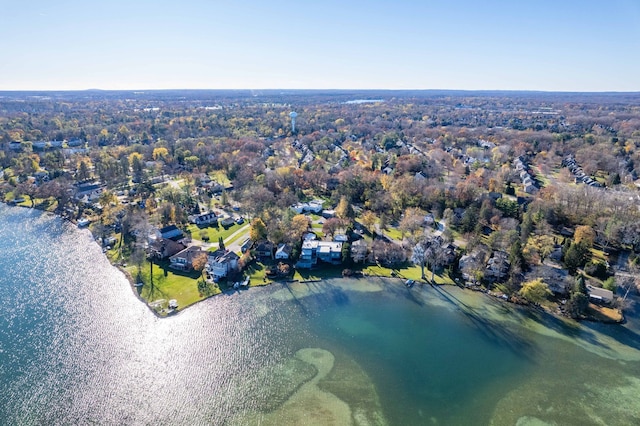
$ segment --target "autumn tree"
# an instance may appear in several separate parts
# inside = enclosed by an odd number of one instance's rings
[[[592,247],[596,237],[596,232],[589,226],[578,226],[575,231],[574,236],[574,243],[579,244],[584,243],[588,248]]]
[[[361,221],[363,225],[370,233],[374,233],[375,231],[375,225],[377,221],[377,216],[372,211],[368,210],[363,213],[361,217]]]
[[[250,239],[254,241],[258,241],[267,238],[267,229],[265,224],[260,217],[255,217],[251,222],[249,232]]]
[[[355,217],[355,213],[351,204],[344,195],[342,197],[335,210],[336,216],[345,222],[349,222]]]
[[[200,252],[193,258],[192,263],[192,268],[196,271],[201,273],[202,275],[208,261],[208,256],[206,252]]]
[[[292,241],[297,241],[301,240],[304,235],[309,229],[310,225],[310,221],[308,217],[302,214],[299,214],[294,216],[291,220],[290,227],[289,231],[291,236]]]
[[[552,293],[548,286],[541,278],[538,278],[533,280],[525,282],[522,287],[518,293],[521,297],[530,302],[530,303],[539,304],[546,300]]]

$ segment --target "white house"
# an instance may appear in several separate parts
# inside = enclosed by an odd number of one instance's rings
[[[290,245],[286,244],[280,244],[276,250],[275,259],[280,260],[286,260],[290,258],[291,253],[292,249]]]

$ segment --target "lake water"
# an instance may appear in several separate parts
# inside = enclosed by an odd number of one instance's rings
[[[54,217],[30,210],[0,206],[0,424],[276,424],[447,425],[496,424],[621,425],[640,424],[640,343],[636,319],[623,326],[572,323],[517,308],[481,295],[452,288],[415,287],[409,290],[397,282],[378,280],[336,280],[307,284],[275,285],[214,297],[169,318],[159,319],[137,298],[123,275],[109,264],[87,231],[80,231]]]

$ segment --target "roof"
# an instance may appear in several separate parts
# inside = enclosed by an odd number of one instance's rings
[[[277,249],[277,253],[285,253],[288,255],[291,253],[292,249],[292,248],[290,245],[286,244],[280,244]]]
[[[192,261],[198,254],[203,253],[201,247],[197,246],[190,246],[170,257],[170,260],[174,259],[178,259],[180,258],[184,259],[189,263],[193,262]]]
[[[590,297],[595,299],[607,301],[613,301],[613,292],[609,290],[603,288],[595,287],[591,285],[586,285]]]
[[[160,233],[163,238],[173,239],[177,238],[181,238],[183,236],[183,232],[175,225],[170,225],[161,229],[160,228]]]

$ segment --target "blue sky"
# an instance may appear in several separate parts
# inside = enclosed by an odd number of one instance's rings
[[[640,91],[640,0],[483,0],[310,1],[154,0],[114,0],[97,2],[84,0],[0,0],[0,90],[79,89],[159,89],[180,88],[225,89],[229,88],[394,89],[547,90],[554,91]]]

